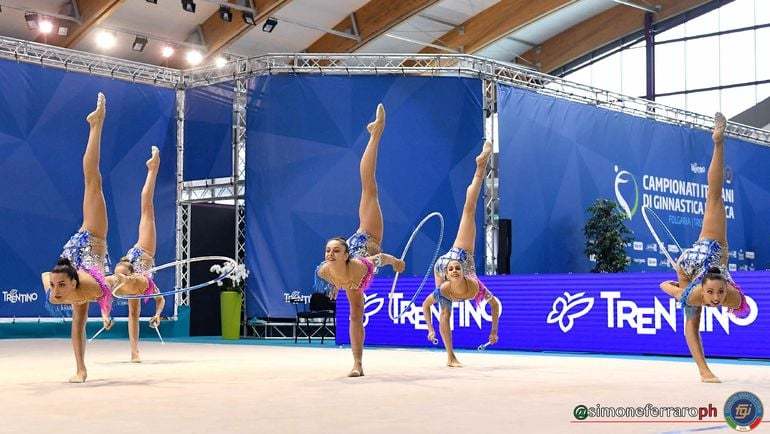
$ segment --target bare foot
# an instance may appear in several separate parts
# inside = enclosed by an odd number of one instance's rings
[[[484,144],[482,151],[476,158],[476,162],[477,166],[481,166],[486,165],[489,158],[493,151],[493,147],[491,142],[487,140]]]
[[[151,157],[146,163],[148,170],[153,171],[157,171],[159,167],[160,161],[159,152],[159,148],[156,146],[152,146],[151,151]]]
[[[348,377],[359,377],[364,376],[364,372],[362,368],[361,364],[355,364],[353,368],[348,375]]]
[[[384,128],[386,115],[384,107],[381,102],[377,107],[376,114],[376,118],[373,123],[368,124],[367,129],[371,134],[381,134]]]
[[[709,374],[701,374],[701,381],[705,383],[721,383],[721,380],[712,373],[707,373]]]
[[[450,367],[456,368],[463,367],[462,363],[458,362],[460,361],[455,358],[453,358],[448,361],[447,366]]]
[[[83,370],[85,371],[79,371],[73,376],[68,380],[70,383],[84,383],[87,377],[87,371]]]
[[[721,112],[716,112],[714,120],[714,128],[712,134],[712,138],[714,142],[719,144],[723,143],[724,139],[724,134],[726,127],[727,121],[725,117]]]
[[[104,120],[106,111],[106,99],[104,95],[100,92],[97,98],[97,105],[95,110],[87,116],[86,120],[92,127],[97,126],[101,126]]]
[[[132,352],[131,358],[131,362],[134,363],[141,363],[141,360],[138,352]]]

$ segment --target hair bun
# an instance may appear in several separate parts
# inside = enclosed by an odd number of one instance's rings
[[[710,267],[707,271],[707,273],[712,274],[720,274],[722,273],[720,268],[718,267]]]
[[[57,266],[67,266],[72,267],[73,265],[71,261],[68,258],[64,257],[60,257],[57,261]]]

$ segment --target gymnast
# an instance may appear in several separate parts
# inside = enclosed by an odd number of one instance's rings
[[[141,293],[148,295],[159,292],[148,270],[154,266],[154,256],[156,248],[156,231],[153,198],[160,160],[158,147],[153,146],[150,159],[146,162],[147,168],[147,176],[141,194],[141,211],[137,242],[118,263],[115,268],[115,273],[124,276],[144,276],[147,280],[147,285]],[[139,332],[139,319],[141,311],[140,299],[128,299],[129,314],[128,328],[131,351],[131,361],[137,364],[141,361],[138,348]],[[158,295],[155,299],[155,314],[150,320],[150,327],[157,327],[160,322],[160,316],[165,304],[165,299]],[[135,287],[142,289],[141,284],[135,285],[124,285],[115,292],[124,295],[138,295],[128,293],[128,288]],[[148,297],[145,302],[149,301]]]
[[[335,301],[339,288],[345,289],[350,306],[350,317],[349,332],[354,362],[348,377],[356,377],[363,376],[362,357],[365,334],[363,325],[364,293],[369,286],[377,268],[382,265],[388,265],[398,272],[402,272],[405,267],[404,262],[388,254],[380,252],[383,238],[383,218],[378,199],[378,190],[375,176],[378,146],[385,126],[385,110],[381,103],[377,107],[375,120],[367,126],[370,138],[360,161],[360,173],[362,190],[359,206],[359,227],[355,233],[346,240],[340,237],[333,238],[327,241],[325,249],[325,261],[316,269],[316,275],[327,283],[331,299]]]
[[[716,113],[712,138],[714,145],[712,156],[707,175],[708,189],[703,222],[698,240],[689,248],[684,250],[675,266],[678,281],[667,281],[660,284],[661,289],[678,300],[685,313],[685,337],[690,352],[699,370],[702,382],[719,383],[720,381],[711,371],[706,362],[699,330],[701,310],[702,305],[714,307],[726,306],[731,313],[741,319],[749,315],[750,309],[742,292],[730,275],[727,266],[729,255],[726,230],[726,216],[722,193],[724,170],[724,134],[726,126],[726,118],[720,113]]]
[[[500,303],[476,275],[473,254],[476,231],[475,217],[477,202],[483,181],[488,160],[492,152],[492,144],[487,141],[484,145],[482,151],[476,158],[476,172],[466,192],[466,199],[456,238],[451,249],[437,260],[434,266],[434,274],[436,289],[425,300],[422,306],[425,320],[428,328],[428,341],[435,341],[435,332],[432,321],[431,306],[439,301],[440,311],[439,319],[441,336],[447,352],[449,367],[462,367],[453,350],[451,325],[452,301],[474,300],[477,305],[486,299],[492,308],[492,325],[489,337],[489,343],[494,344],[498,339],[498,324],[500,313]]]
[[[42,274],[43,285],[48,291],[49,302],[53,304],[72,304],[72,314],[71,337],[76,363],[76,374],[69,379],[70,382],[81,383],[87,379],[87,371],[84,360],[86,340],[85,333],[89,303],[95,301],[99,304],[105,329],[109,329],[113,323],[110,315],[112,304],[112,288],[128,280],[118,275],[105,278],[104,274],[107,267],[107,247],[106,238],[108,228],[106,206],[102,188],[102,177],[99,169],[101,137],[106,111],[106,100],[103,94],[99,92],[96,109],[85,118],[90,126],[89,137],[83,159],[84,188],[83,209],[83,220],[80,229],[67,242],[55,267],[50,271]],[[125,282],[124,286],[131,288],[142,283],[135,278],[135,282]],[[148,284],[145,278],[144,285]]]

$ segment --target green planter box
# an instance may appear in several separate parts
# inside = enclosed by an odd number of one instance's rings
[[[222,291],[220,295],[221,323],[222,335],[222,339],[240,339],[241,312],[242,300],[240,291]]]

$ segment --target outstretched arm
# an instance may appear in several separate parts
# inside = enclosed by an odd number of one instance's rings
[[[405,262],[391,255],[384,253],[378,253],[378,254],[368,257],[369,260],[376,264],[384,265],[388,265],[392,267],[395,271],[400,273],[404,271],[405,267]]]
[[[107,278],[108,283],[114,291],[117,287],[116,295],[136,295],[144,293],[148,284],[148,279],[144,276],[137,274],[126,275],[118,273],[108,277]]]
[[[435,302],[434,294],[430,294],[423,303],[422,307],[426,324],[428,331],[427,339],[432,342],[435,340],[435,331],[433,325],[431,311],[431,307]]]
[[[489,342],[494,345],[498,340],[498,329],[500,313],[501,310],[499,301],[493,295],[488,299],[488,303],[490,304],[492,312],[492,325],[489,337]]]
[[[701,308],[698,306],[698,312],[685,319],[685,335],[687,344],[690,352],[699,370],[703,382],[716,383],[721,382],[710,370],[706,362],[699,330]]]
[[[674,281],[665,281],[660,284],[660,288],[669,295],[674,298],[678,300],[681,296],[683,289],[679,287],[678,282]]]

